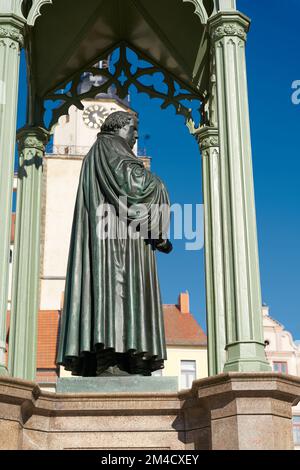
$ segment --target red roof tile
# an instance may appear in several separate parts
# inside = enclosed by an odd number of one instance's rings
[[[167,345],[182,345],[207,346],[207,338],[204,332],[191,313],[182,313],[177,305],[163,305],[164,312],[165,332]]]

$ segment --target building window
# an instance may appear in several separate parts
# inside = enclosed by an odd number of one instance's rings
[[[273,362],[273,371],[275,372],[284,373],[282,374],[287,374],[288,372],[287,362],[283,362],[275,361],[277,362]]]
[[[296,446],[300,446],[300,416],[294,416],[292,420],[293,422],[293,431],[294,445]]]
[[[196,361],[181,360],[181,388],[184,389],[188,389],[192,387],[192,383],[196,378]]]
[[[17,190],[15,189],[13,189],[13,193],[12,206],[12,212],[15,213],[16,213],[17,197]]]

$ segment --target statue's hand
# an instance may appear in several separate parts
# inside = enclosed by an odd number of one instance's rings
[[[173,247],[172,243],[168,240],[157,240],[155,246],[157,250],[166,254],[170,253],[173,249]]]

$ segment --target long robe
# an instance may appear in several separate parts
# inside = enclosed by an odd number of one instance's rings
[[[58,351],[57,362],[75,375],[88,376],[101,375],[109,366],[117,366],[128,373],[150,375],[152,371],[162,368],[166,355],[163,313],[156,264],[154,243],[140,235],[134,238],[99,238],[99,205],[107,203],[112,204],[116,211],[112,222],[118,227],[119,218],[120,196],[127,198],[127,223],[140,217],[145,221],[145,213],[141,215],[134,208],[136,204],[143,204],[149,209],[146,218],[150,219],[150,208],[152,204],[169,204],[168,194],[161,180],[144,167],[143,163],[135,156],[126,141],[121,137],[108,133],[101,133],[83,162],[75,206],[70,246]],[[160,221],[154,220],[153,224],[159,225]]]

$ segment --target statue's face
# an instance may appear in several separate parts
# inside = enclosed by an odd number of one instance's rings
[[[123,128],[119,130],[119,133],[120,137],[124,138],[132,149],[133,149],[138,138],[138,126],[137,119],[133,117]]]

